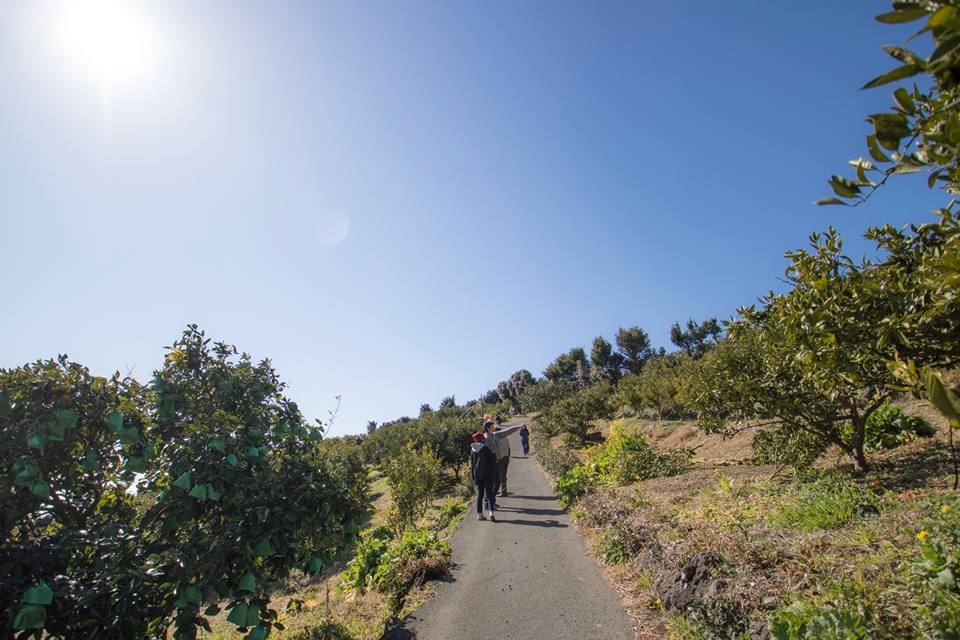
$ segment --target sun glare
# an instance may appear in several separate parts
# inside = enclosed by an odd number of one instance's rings
[[[157,37],[139,2],[128,0],[74,0],[61,2],[58,6],[55,21],[55,36],[62,54],[69,63],[94,80],[110,87],[119,84],[142,82],[155,71],[157,59]]]

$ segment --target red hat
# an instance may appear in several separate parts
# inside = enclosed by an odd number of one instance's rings
[[[476,432],[472,434],[472,439],[474,443],[483,443],[484,441],[484,436],[481,432]]]

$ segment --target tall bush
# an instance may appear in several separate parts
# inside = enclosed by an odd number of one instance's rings
[[[418,450],[412,442],[408,442],[394,458],[384,461],[383,466],[392,500],[389,518],[392,528],[400,535],[408,528],[415,524],[424,515],[439,487],[440,475],[440,461],[429,447],[424,447]]]
[[[363,508],[361,496],[365,479],[355,475],[341,483],[335,476],[343,471],[317,451],[321,430],[307,425],[268,361],[256,364],[229,345],[211,342],[192,325],[174,345],[147,389],[129,380],[99,378],[64,358],[0,372],[0,461],[5,495],[0,560],[3,635],[19,630],[65,637],[166,637],[172,623],[174,638],[193,638],[226,601],[230,620],[256,640],[277,626],[277,613],[269,609],[268,587],[295,568],[317,571],[351,541]]]

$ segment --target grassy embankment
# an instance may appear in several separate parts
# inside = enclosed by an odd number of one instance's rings
[[[371,589],[366,590],[346,589],[342,586],[342,576],[351,558],[351,554],[341,558],[332,566],[316,577],[300,575],[276,587],[271,606],[279,612],[284,629],[272,632],[271,637],[285,640],[378,640],[392,621],[401,620],[421,605],[431,594],[430,582],[415,582],[400,600]],[[439,538],[450,539],[462,517],[444,523],[442,513],[450,513],[452,503],[463,504],[456,495],[457,487],[452,477],[446,477],[439,495],[433,501],[419,527],[438,531]],[[370,471],[370,507],[367,528],[385,524],[392,503],[386,479],[375,469]],[[227,621],[224,612],[211,620],[212,632],[202,636],[213,640],[240,640],[246,635]],[[303,603],[288,609],[289,604],[299,602]]]
[[[960,500],[953,488],[946,424],[924,401],[901,402],[906,413],[918,414],[937,427],[937,435],[888,450],[872,452],[873,470],[861,478],[853,475],[850,464],[836,451],[828,451],[812,471],[801,475],[788,468],[751,464],[751,434],[747,430],[729,441],[700,433],[695,423],[627,419],[625,429],[643,433],[658,450],[680,447],[695,449],[691,469],[674,477],[650,479],[623,487],[594,487],[570,507],[575,521],[637,626],[637,637],[700,640],[711,638],[768,638],[770,620],[780,625],[777,637],[936,638],[935,626],[956,622],[958,599],[937,600],[932,585],[945,560],[930,561],[942,541],[949,547],[960,528]],[[602,442],[609,430],[609,422],[596,423],[595,442]],[[590,449],[575,451],[582,459]]]

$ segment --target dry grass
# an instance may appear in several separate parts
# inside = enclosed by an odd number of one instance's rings
[[[602,569],[637,626],[637,638],[697,638],[705,623],[716,630],[725,621],[744,632],[763,628],[769,613],[796,600],[814,600],[830,593],[855,593],[875,621],[893,637],[907,637],[916,631],[910,623],[918,605],[918,594],[910,592],[911,565],[919,555],[916,534],[952,495],[952,471],[943,420],[924,402],[910,399],[897,402],[909,414],[920,415],[939,428],[936,437],[871,455],[875,470],[863,478],[852,477],[850,463],[831,451],[817,464],[820,476],[839,476],[869,497],[877,508],[824,526],[802,508],[822,490],[828,505],[831,498],[829,482],[806,484],[778,467],[742,464],[751,455],[749,430],[731,440],[698,434],[691,423],[659,423],[635,419],[627,422],[660,447],[697,447],[698,460],[694,470],[678,476],[649,480],[627,488],[593,490],[572,509],[578,528],[591,548],[615,538],[629,552],[629,563]],[[716,573],[723,586],[708,610],[689,618],[661,610],[655,591],[656,577],[675,570],[705,551],[722,559]],[[609,424],[601,423],[597,432],[604,438]],[[786,509],[794,519],[774,517]]]

